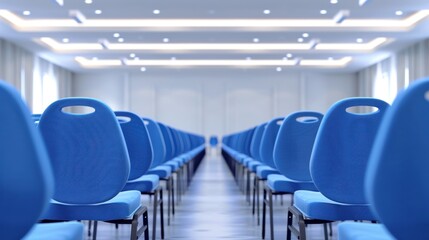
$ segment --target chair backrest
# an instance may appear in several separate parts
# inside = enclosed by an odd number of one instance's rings
[[[307,111],[302,111],[300,112],[296,112],[291,114],[285,118],[278,132],[274,148],[274,162],[278,171],[285,176],[291,179],[299,181],[312,181],[312,180],[309,168],[310,159],[316,135],[323,117],[322,113]]]
[[[262,138],[260,146],[260,153],[261,161],[267,165],[273,168],[277,168],[276,167],[273,160],[273,154],[274,146],[278,131],[284,119],[283,117],[279,117],[273,119],[268,122],[265,128]]]
[[[429,103],[428,99],[429,85],[429,79],[413,82],[404,92],[399,94],[386,114],[374,144],[367,170],[365,187],[367,195],[372,208],[380,220],[397,239],[422,239],[426,237],[429,224],[429,143],[428,139],[429,133]]]
[[[129,177],[130,165],[126,144],[116,116],[110,108],[99,100],[87,98],[65,98],[52,103],[42,114],[38,127],[45,141],[52,165],[55,179],[55,190],[53,198],[58,201],[71,204],[90,204],[102,202],[110,199],[121,191]],[[86,106],[94,110],[90,113],[69,113],[66,108]]]
[[[130,162],[130,174],[128,180],[133,180],[138,178],[145,174],[149,168],[152,162],[152,147],[148,133],[147,129],[142,119],[137,115],[133,113],[124,111],[115,111],[115,115],[118,117],[121,128],[124,136],[128,151]]]
[[[53,180],[52,171],[47,153],[43,141],[32,120],[31,115],[18,92],[10,85],[0,80],[0,195],[0,239],[21,239],[37,221],[47,206],[52,195],[53,191]]]
[[[267,123],[263,123],[259,125],[258,125],[255,130],[250,147],[250,151],[252,158],[259,161],[260,159],[260,146],[262,138],[263,132],[264,134],[265,128]]]
[[[152,163],[150,167],[151,168],[155,167],[163,163],[166,153],[165,143],[160,129],[157,122],[149,118],[144,117],[143,120],[149,133],[150,140],[151,140],[153,153],[152,156]]]
[[[312,153],[310,163],[310,170],[314,183],[319,191],[328,198],[332,200],[344,203],[357,204],[363,204],[367,203],[364,193],[364,177],[371,149],[382,118],[389,105],[384,101],[372,98],[348,98],[340,101],[332,105],[325,115],[322,121],[317,134]],[[368,106],[378,108],[372,112],[358,113],[348,112],[354,107]]]
[[[210,146],[215,147],[218,143],[218,137],[216,135],[212,135],[211,137],[210,135],[209,142]]]
[[[165,124],[158,122],[161,132],[162,133],[166,149],[166,153],[164,161],[167,161],[173,158],[174,156],[174,150],[175,152],[173,141],[170,130],[169,129]]]

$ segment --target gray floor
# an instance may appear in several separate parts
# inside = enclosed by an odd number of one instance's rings
[[[223,159],[219,155],[214,152],[208,152],[208,156],[203,160],[188,190],[176,210],[176,215],[172,220],[170,226],[166,226],[165,233],[165,239],[203,239],[212,240],[216,239],[245,240],[252,240],[261,239],[261,228],[257,225],[256,218],[251,213],[251,206],[245,201],[245,197],[239,190]],[[275,202],[274,214],[275,216],[275,239],[285,239],[286,233],[286,219],[287,207],[290,202],[290,197],[285,195],[283,207],[280,203],[280,196]],[[113,224],[100,223],[97,239],[102,240],[106,239],[119,240],[129,239],[129,226],[124,225],[116,229]],[[320,225],[307,226],[307,239],[323,239],[323,229]],[[147,206],[152,206],[147,197],[143,196],[143,204]],[[336,239],[335,225],[332,239]],[[156,238],[160,238],[158,229]],[[151,213],[148,218],[151,219]],[[268,234],[266,239],[269,239]]]

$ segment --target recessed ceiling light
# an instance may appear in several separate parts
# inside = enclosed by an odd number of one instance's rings
[[[332,61],[333,59],[333,57],[329,57],[328,60]]]
[[[268,9],[264,10],[263,13],[267,15],[271,13],[272,12]]]
[[[91,0],[85,0],[85,3],[88,4],[92,4],[94,2]]]
[[[141,67],[140,70],[140,71],[145,72],[146,70],[146,68],[145,67]]]
[[[118,42],[124,42],[124,38],[118,38]]]
[[[256,43],[260,41],[259,40],[258,38],[254,38],[253,41],[254,42]]]
[[[59,6],[63,6],[64,4],[64,0],[55,0],[55,1]]]
[[[169,42],[169,38],[163,38],[163,42],[165,43]]]
[[[155,15],[160,14],[160,10],[159,9],[155,9],[154,11],[153,9],[153,14],[157,14]]]
[[[356,42],[361,43],[363,42],[363,39],[362,38],[358,38],[357,37]]]
[[[64,38],[63,37],[62,42],[67,43],[69,42],[69,39],[68,38]]]
[[[277,67],[276,70],[278,72],[282,71],[282,68],[281,67]]]
[[[102,14],[102,11],[98,9],[93,12],[98,15]]]
[[[322,9],[324,10],[320,10],[320,14],[324,15],[327,14],[327,10]]]
[[[337,4],[338,2],[338,0],[330,0],[330,3],[333,4]]]
[[[174,61],[176,60],[176,57],[171,57],[171,60]]]
[[[137,55],[134,53],[132,53],[129,55],[131,59],[132,58],[133,58]]]
[[[250,57],[246,57],[246,60],[252,60],[252,58]]]
[[[112,35],[116,38],[120,37],[120,34],[119,33],[115,33]]]
[[[399,10],[394,13],[398,16],[404,15],[403,14],[403,12]]]
[[[92,60],[95,61],[99,59],[97,57],[93,57]]]
[[[306,38],[310,36],[309,35],[308,33],[304,33],[303,32],[302,37]]]
[[[298,38],[297,41],[299,42],[303,42],[305,40],[302,38]]]
[[[27,10],[25,10],[25,12],[24,10],[22,14],[26,16],[31,15],[31,12]]]
[[[289,52],[286,56],[289,58],[292,58],[293,55],[290,53]]]

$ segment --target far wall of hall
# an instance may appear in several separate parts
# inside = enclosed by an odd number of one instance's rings
[[[250,70],[232,69],[193,70],[189,69],[153,70],[149,68],[147,72],[135,72],[79,73],[75,74],[71,84],[73,96],[95,97],[104,101],[115,110],[128,110],[143,116],[150,117],[180,129],[187,131],[203,134],[207,136],[214,134],[221,135],[238,131],[251,127],[277,116],[285,116],[295,111],[304,110],[312,110],[324,112],[335,102],[343,98],[358,96],[358,89],[357,74],[337,74],[293,72],[277,72],[271,69],[254,69]]]

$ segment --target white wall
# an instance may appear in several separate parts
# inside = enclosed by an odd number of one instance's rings
[[[150,69],[146,72],[114,73],[86,73],[76,74],[73,83],[73,95],[99,98],[107,103],[115,110],[130,110],[142,116],[147,116],[181,129],[206,135],[215,134],[221,135],[245,129],[277,116],[284,116],[294,111],[303,110],[314,110],[325,112],[331,104],[342,98],[358,95],[356,74],[303,73],[299,72],[276,72],[270,69],[256,69],[252,70],[232,69],[227,70],[213,69],[208,71],[187,69],[164,71]]]

